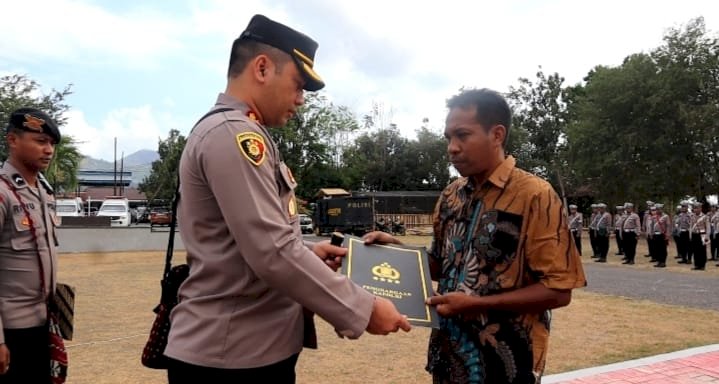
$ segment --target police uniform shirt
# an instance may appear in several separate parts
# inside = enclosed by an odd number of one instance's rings
[[[623,223],[627,216],[625,212],[615,214],[614,221],[614,226],[615,230],[621,230]]]
[[[680,212],[678,222],[680,231],[684,232],[689,230],[691,226],[691,217],[692,215],[688,212]]]
[[[692,215],[692,222],[691,231],[692,235],[704,235],[710,233],[710,223],[707,215],[701,213],[698,215]]]
[[[581,213],[577,212],[571,216],[569,224],[570,230],[571,230],[575,232],[580,232],[582,231],[583,221],[583,217]]]
[[[639,232],[640,224],[640,220],[639,215],[633,212],[627,216],[622,225],[622,231],[629,232]]]
[[[45,297],[55,290],[57,259],[56,253],[57,239],[55,230],[56,224],[55,201],[48,184],[44,186],[39,178],[37,188],[29,186],[13,165],[6,161],[0,170],[0,220],[2,227],[0,231],[0,343],[4,342],[3,328],[14,329],[37,327],[45,324],[47,312]],[[40,269],[37,249],[40,254],[45,283],[44,292],[41,288]],[[14,188],[28,211],[31,220],[28,219],[12,188]],[[33,239],[30,229],[30,221],[34,226],[38,242]]]
[[[180,302],[171,315],[172,326],[165,355],[196,365],[219,368],[234,369],[264,366],[283,360],[299,352],[303,346],[303,306],[333,324],[340,335],[358,338],[367,328],[375,297],[332,269],[302,243],[294,191],[296,183],[290,171],[281,160],[279,152],[267,131],[254,117],[248,106],[225,94],[220,94],[215,108],[231,107],[235,110],[209,116],[196,126],[189,136],[180,162],[180,180],[181,196],[179,204],[180,231],[187,253],[190,274],[179,290]]]
[[[600,218],[601,218],[601,214],[598,212],[593,212],[590,219],[590,223],[589,228],[592,229],[597,229],[597,224]]]
[[[612,222],[612,217],[610,213],[605,211],[602,215],[601,212],[598,216],[599,218],[596,225],[597,229],[606,229],[608,230]]]
[[[661,234],[665,236],[668,234],[668,229],[670,220],[668,215],[664,213],[660,215],[656,215],[652,221],[653,228],[652,233],[655,235],[659,235]]]
[[[653,222],[655,219],[654,214],[650,211],[652,210],[649,210],[645,212],[644,217],[643,229],[649,234],[653,234]]]
[[[711,227],[710,225],[711,230],[711,234],[716,234],[719,229],[719,211],[718,211],[711,214],[710,221]]]

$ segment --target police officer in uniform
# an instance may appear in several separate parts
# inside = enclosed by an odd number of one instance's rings
[[[717,211],[717,203],[712,203],[710,209],[709,217],[710,223],[710,260],[717,260],[719,256],[719,238],[717,237],[717,233],[719,230],[719,214]]]
[[[612,224],[612,218],[610,213],[606,211],[607,205],[601,202],[598,206],[598,217],[596,226],[597,230],[597,240],[596,238],[599,254],[599,258],[594,261],[605,263],[609,249],[609,243],[610,231]]]
[[[639,216],[634,211],[634,204],[627,202],[624,206],[626,214],[626,218],[623,220],[621,229],[624,248],[626,256],[626,260],[622,264],[634,265],[635,259],[637,242],[637,238],[640,231],[640,226],[641,224]]]
[[[617,246],[617,253],[614,255],[625,255],[624,248],[623,244],[622,229],[623,222],[626,217],[623,204],[615,206],[616,212],[614,216],[614,227],[615,239]],[[626,257],[623,259],[626,260]]]
[[[595,258],[599,257],[600,252],[599,252],[597,240],[597,222],[600,216],[599,211],[598,204],[591,204],[592,213],[590,217],[588,229],[589,229],[590,245],[592,249],[592,254],[591,258]]]
[[[654,253],[657,264],[656,263],[655,267],[663,268],[666,267],[667,250],[667,246],[670,233],[670,225],[671,225],[669,216],[663,212],[663,204],[658,203],[654,205],[656,212],[652,221],[652,240],[654,244]]]
[[[681,260],[677,263],[684,264],[690,264],[691,262],[690,236],[691,220],[691,215],[688,211],[689,202],[683,200],[680,204],[681,208],[678,219],[679,241],[678,243],[680,252]]]
[[[653,225],[652,221],[655,213],[651,211],[655,203],[651,201],[646,201],[647,208],[642,217],[642,225],[643,231],[646,235],[646,239],[648,252],[644,257],[650,257],[650,261],[655,261],[654,257],[651,252],[653,248],[651,238]]]
[[[577,211],[577,206],[573,204],[569,205],[570,210],[569,219],[569,227],[573,237],[576,246],[581,257],[582,252],[581,241],[581,236],[583,228],[583,217],[581,213]]]
[[[681,205],[677,205],[676,208],[674,217],[672,219],[673,224],[672,235],[673,240],[675,244],[676,250],[676,254],[675,259],[682,259],[681,252],[680,242],[681,240],[679,234],[680,234],[679,225],[679,221],[681,210]]]
[[[48,344],[47,299],[54,291],[56,283],[57,265],[57,247],[55,202],[52,189],[41,173],[48,167],[53,156],[55,146],[60,140],[60,132],[54,120],[44,112],[31,108],[22,108],[12,112],[5,132],[10,155],[0,170],[0,284],[0,384],[50,383],[50,360]]]
[[[694,265],[693,270],[705,270],[707,256],[706,255],[706,247],[709,243],[710,225],[709,217],[702,212],[702,205],[699,201],[692,204],[693,212],[690,233],[690,241],[693,257],[694,255]]]
[[[314,326],[304,309],[316,313],[335,327],[339,335],[355,339],[365,332],[383,334],[410,329],[410,325],[389,300],[371,294],[331,269],[339,267],[337,256],[345,255],[346,249],[330,245],[328,241],[312,244],[303,243],[294,192],[297,182],[284,162],[267,128],[284,126],[304,102],[304,90],[317,91],[325,85],[314,69],[314,57],[318,44],[306,35],[260,15],[254,15],[245,31],[234,41],[231,51],[226,92],[219,95],[213,113],[201,120],[190,134],[180,162],[180,185],[179,216],[183,224],[180,228],[190,268],[189,276],[179,289],[180,302],[171,314],[171,329],[165,354],[172,359],[168,373],[169,383],[242,383],[246,382],[295,383],[295,363],[303,347],[305,330]]]

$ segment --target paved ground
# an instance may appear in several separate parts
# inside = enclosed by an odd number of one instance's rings
[[[609,265],[589,264],[584,263],[584,267],[588,280],[587,290],[595,292],[641,299],[645,299],[661,303],[686,306],[705,309],[711,309],[719,311],[719,278],[715,275],[707,275],[700,272],[688,273],[681,273],[663,270],[631,269],[633,268]]]
[[[614,364],[547,376],[541,382],[545,384],[622,384],[641,383],[664,384],[682,384],[719,383],[719,345],[707,346]]]

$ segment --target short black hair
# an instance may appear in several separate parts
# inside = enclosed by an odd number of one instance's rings
[[[510,131],[512,118],[511,110],[505,98],[499,93],[491,89],[483,88],[481,89],[462,89],[460,93],[450,98],[447,102],[447,106],[450,110],[456,108],[461,108],[465,109],[473,107],[476,111],[476,120],[487,130],[496,125],[503,125],[506,130],[503,146],[506,146]]]
[[[234,41],[231,52],[228,69],[228,77],[232,78],[238,76],[245,68],[252,59],[261,54],[267,55],[277,66],[279,72],[286,63],[291,61],[291,57],[281,50],[266,44],[251,40],[238,38]]]

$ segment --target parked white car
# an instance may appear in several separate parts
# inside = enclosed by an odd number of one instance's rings
[[[300,223],[301,233],[306,234],[310,234],[314,232],[313,223],[312,219],[307,215],[305,214],[300,214],[299,217]]]
[[[82,201],[79,197],[75,199],[56,199],[56,210],[57,216],[64,217],[71,216],[75,217],[84,215],[84,211]]]
[[[97,216],[109,216],[111,221],[111,226],[116,226],[129,227],[131,223],[131,214],[128,199],[123,197],[110,197],[104,200],[96,215]]]

